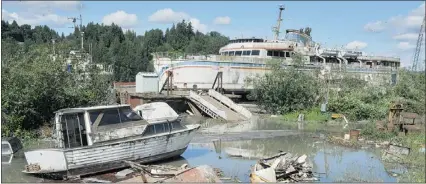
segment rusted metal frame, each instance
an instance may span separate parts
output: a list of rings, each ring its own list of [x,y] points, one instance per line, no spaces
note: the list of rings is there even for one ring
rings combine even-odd
[[[83,146],[82,135],[80,125],[80,120],[78,114],[76,114],[77,119],[78,123],[78,126],[80,138],[80,144],[81,142],[80,146]]]
[[[212,86],[212,90],[213,89],[217,91],[222,92],[223,86],[223,72],[221,71],[219,71],[216,76],[214,82]],[[217,81],[217,86],[218,86],[216,90],[215,88],[216,84]]]
[[[164,83],[162,87],[159,92],[161,94],[164,89],[165,86],[169,84],[170,72],[171,71],[168,71],[168,75],[165,82]]]

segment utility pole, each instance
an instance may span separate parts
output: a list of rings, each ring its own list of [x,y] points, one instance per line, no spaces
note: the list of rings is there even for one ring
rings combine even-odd
[[[83,48],[84,44],[83,46],[84,42],[84,32],[82,30],[82,18],[81,11],[80,12],[79,18],[73,17],[67,18],[70,19],[71,19],[74,24],[74,27],[70,27],[73,28],[79,27],[80,34],[81,38],[81,49],[83,52],[84,46]],[[78,27],[76,23],[77,19],[78,20],[80,21],[80,25]],[[80,9],[81,10],[82,6],[82,4]]]
[[[281,17],[282,15],[282,11],[285,9],[283,5],[280,5],[279,8],[279,13],[277,21],[277,24],[274,28],[273,26],[273,31],[275,34],[275,35],[274,39],[277,40],[278,40],[280,31],[280,27],[282,19]]]

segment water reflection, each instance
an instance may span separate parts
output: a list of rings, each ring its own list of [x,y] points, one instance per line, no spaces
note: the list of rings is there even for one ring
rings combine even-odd
[[[277,153],[279,150],[299,155],[306,154],[310,159],[313,165],[314,172],[321,173],[319,182],[396,182],[396,178],[387,173],[383,165],[380,160],[380,155],[372,151],[350,149],[329,144],[314,138],[309,134],[292,136],[280,137],[265,139],[257,139],[241,141],[221,141],[221,152],[217,150],[219,146],[212,144],[193,143],[182,156],[188,161],[189,165],[194,166],[206,164],[222,169],[227,177],[237,177],[244,182],[249,182],[249,177],[251,166],[256,162],[259,157],[266,157]],[[233,156],[240,154],[238,158]]]

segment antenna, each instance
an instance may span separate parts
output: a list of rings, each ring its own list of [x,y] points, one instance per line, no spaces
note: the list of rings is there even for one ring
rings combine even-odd
[[[281,18],[282,14],[282,11],[285,9],[283,5],[280,5],[279,8],[279,13],[277,21],[277,24],[274,28],[273,26],[273,31],[275,34],[275,35],[274,39],[277,40],[278,40],[278,39],[280,32],[280,28],[281,22],[283,19]]]
[[[412,70],[415,71],[419,69],[418,66],[419,55],[421,50],[423,40],[424,32],[425,32],[424,30],[426,18],[425,16],[423,19],[422,25],[421,25],[418,37],[417,43],[415,49],[414,56],[413,54],[413,59]]]
[[[72,21],[74,25],[74,27],[69,27],[72,28],[76,28],[77,26],[76,21],[79,20],[80,22],[79,28],[81,36],[81,50],[85,49],[84,48],[83,46],[84,40],[83,41],[84,37],[84,32],[82,30],[82,19],[81,10],[83,6],[84,5],[80,4],[79,13],[80,11],[79,18],[75,17],[69,17],[68,19],[72,20]]]

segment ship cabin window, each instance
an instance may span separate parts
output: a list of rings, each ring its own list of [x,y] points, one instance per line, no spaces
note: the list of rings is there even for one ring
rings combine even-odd
[[[291,57],[291,53],[290,52],[282,51],[276,51],[268,50],[267,52],[267,56],[280,57]]]
[[[155,133],[155,129],[154,125],[148,125],[146,129],[143,134],[143,136],[145,136],[154,135]]]
[[[247,51],[243,51],[243,55],[246,56],[250,56],[251,52],[251,50],[245,50]]]
[[[170,130],[169,123],[157,123],[159,124],[154,124],[148,125],[144,133],[143,132],[143,136],[147,136],[157,134],[165,133],[170,132]]]
[[[98,120],[99,122],[98,127],[103,126],[114,125],[122,123],[126,123],[129,122],[142,120],[141,116],[139,115],[135,112],[128,106],[126,107],[114,108],[95,110],[89,112],[90,122],[91,120],[91,125],[95,125]]]
[[[185,127],[181,125],[179,121],[177,121],[170,123],[171,125],[171,130],[174,131],[185,129]]]
[[[229,51],[229,56],[234,56],[234,53],[236,52],[232,51]]]
[[[252,55],[259,55],[260,54],[260,50],[252,50],[251,56]]]
[[[281,52],[275,51],[273,52],[273,56],[278,57],[279,57],[279,53]]]
[[[241,56],[242,52],[243,51],[235,51],[235,56]]]
[[[87,146],[87,141],[85,125],[84,117],[84,113],[82,111],[81,113],[67,114],[61,116],[60,119],[61,124],[62,128],[62,132],[63,138],[64,148],[72,148],[84,146]]]

